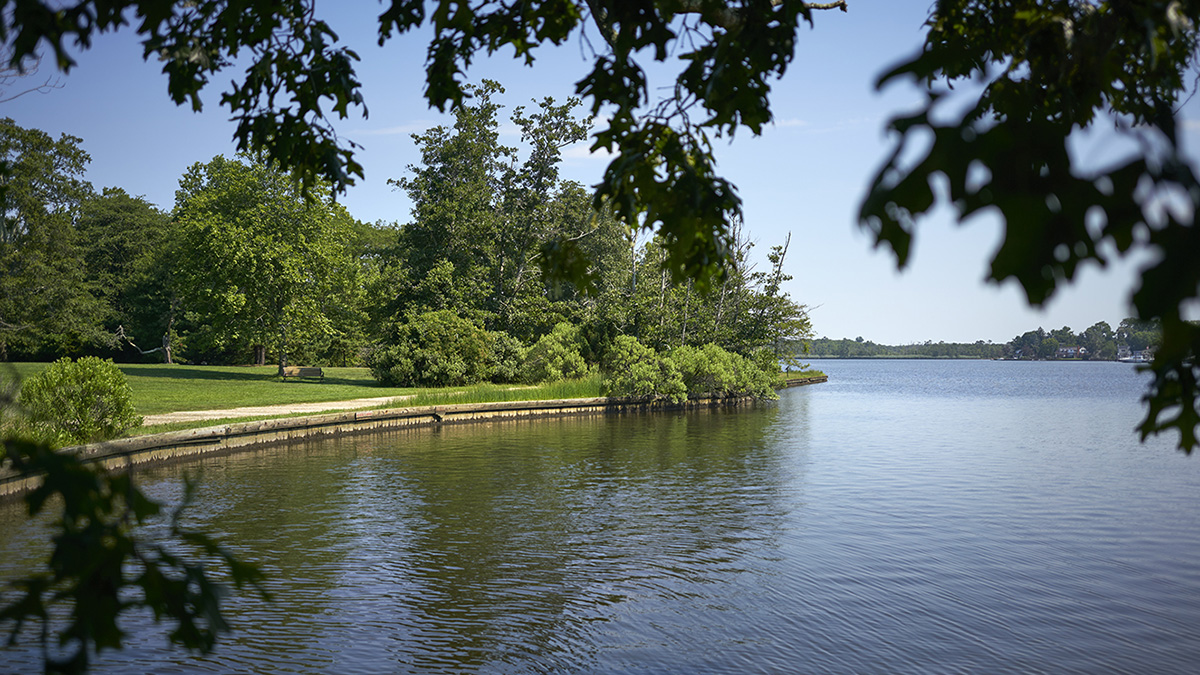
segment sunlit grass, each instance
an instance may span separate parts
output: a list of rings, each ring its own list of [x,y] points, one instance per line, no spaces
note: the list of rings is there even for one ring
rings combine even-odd
[[[133,392],[134,406],[140,415],[149,415],[183,411],[225,409],[241,407],[348,400],[362,398],[405,396],[421,390],[412,388],[381,386],[371,375],[367,368],[324,368],[325,379],[289,379],[283,382],[277,375],[277,367],[209,366],[153,364],[117,364],[126,376]],[[45,363],[13,363],[16,373],[22,378],[32,377],[49,366]]]
[[[823,371],[812,369],[807,369],[802,371],[789,371],[782,374],[785,380],[788,381],[800,380],[815,377],[827,376]]]

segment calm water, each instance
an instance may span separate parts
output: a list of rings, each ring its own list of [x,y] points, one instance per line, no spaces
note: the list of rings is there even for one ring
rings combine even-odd
[[[831,383],[786,391],[778,403],[746,411],[495,424],[294,446],[191,464],[187,471],[202,470],[202,497],[191,518],[269,572],[275,603],[240,597],[230,602],[237,629],[210,658],[188,658],[162,648],[162,631],[144,630],[124,653],[104,655],[98,672],[493,673],[997,673],[1195,673],[1200,658],[1200,457],[1184,457],[1167,438],[1139,445],[1132,430],[1141,416],[1142,377],[1126,364],[1052,363],[819,361]],[[12,578],[36,557],[29,527],[10,508],[0,511],[0,579]],[[147,474],[143,481],[160,499],[178,498],[180,467]],[[34,664],[30,652],[0,650],[0,670],[21,671]]]

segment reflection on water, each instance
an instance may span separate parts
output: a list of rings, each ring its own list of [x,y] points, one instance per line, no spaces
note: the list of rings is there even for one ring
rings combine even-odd
[[[832,362],[830,384],[787,391],[779,403],[747,411],[534,421],[457,427],[296,446],[220,458],[186,467],[203,472],[200,499],[189,517],[268,571],[275,602],[231,598],[237,630],[208,658],[192,658],[162,649],[163,632],[139,628],[130,650],[102,658],[100,672],[542,673],[559,672],[1191,672],[1200,655],[1194,628],[1200,620],[1200,459],[1182,457],[1162,441],[1138,446],[1133,435],[1141,379],[1118,364],[1052,364]],[[36,557],[32,527],[1,509],[0,578],[13,577]],[[179,467],[146,473],[147,490],[165,500],[179,499]],[[27,650],[0,651],[0,670],[20,671],[37,662]]]

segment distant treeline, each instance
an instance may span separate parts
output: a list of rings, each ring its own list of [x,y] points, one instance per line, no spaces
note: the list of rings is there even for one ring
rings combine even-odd
[[[819,338],[811,341],[808,356],[815,358],[943,358],[990,359],[1003,357],[1005,345],[982,341],[967,343],[928,342],[906,345],[883,345],[859,337],[855,339],[839,339]]]
[[[885,345],[866,340],[862,337],[837,339],[823,337],[809,341],[807,356],[815,358],[893,358],[1048,359],[1065,358],[1091,360],[1112,360],[1135,353],[1154,349],[1159,343],[1161,332],[1157,323],[1127,318],[1114,329],[1107,322],[1099,322],[1078,333],[1068,327],[1047,331],[1040,327],[1017,336],[1005,344],[979,340],[973,343],[924,342],[906,345]],[[797,343],[790,346],[799,353],[803,353],[803,346]]]

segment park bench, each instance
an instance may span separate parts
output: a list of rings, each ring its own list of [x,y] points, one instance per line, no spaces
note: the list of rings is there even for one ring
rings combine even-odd
[[[319,367],[308,367],[286,366],[283,369],[283,377],[285,380],[290,377],[305,378],[319,378],[323,380],[324,376],[323,370]]]

